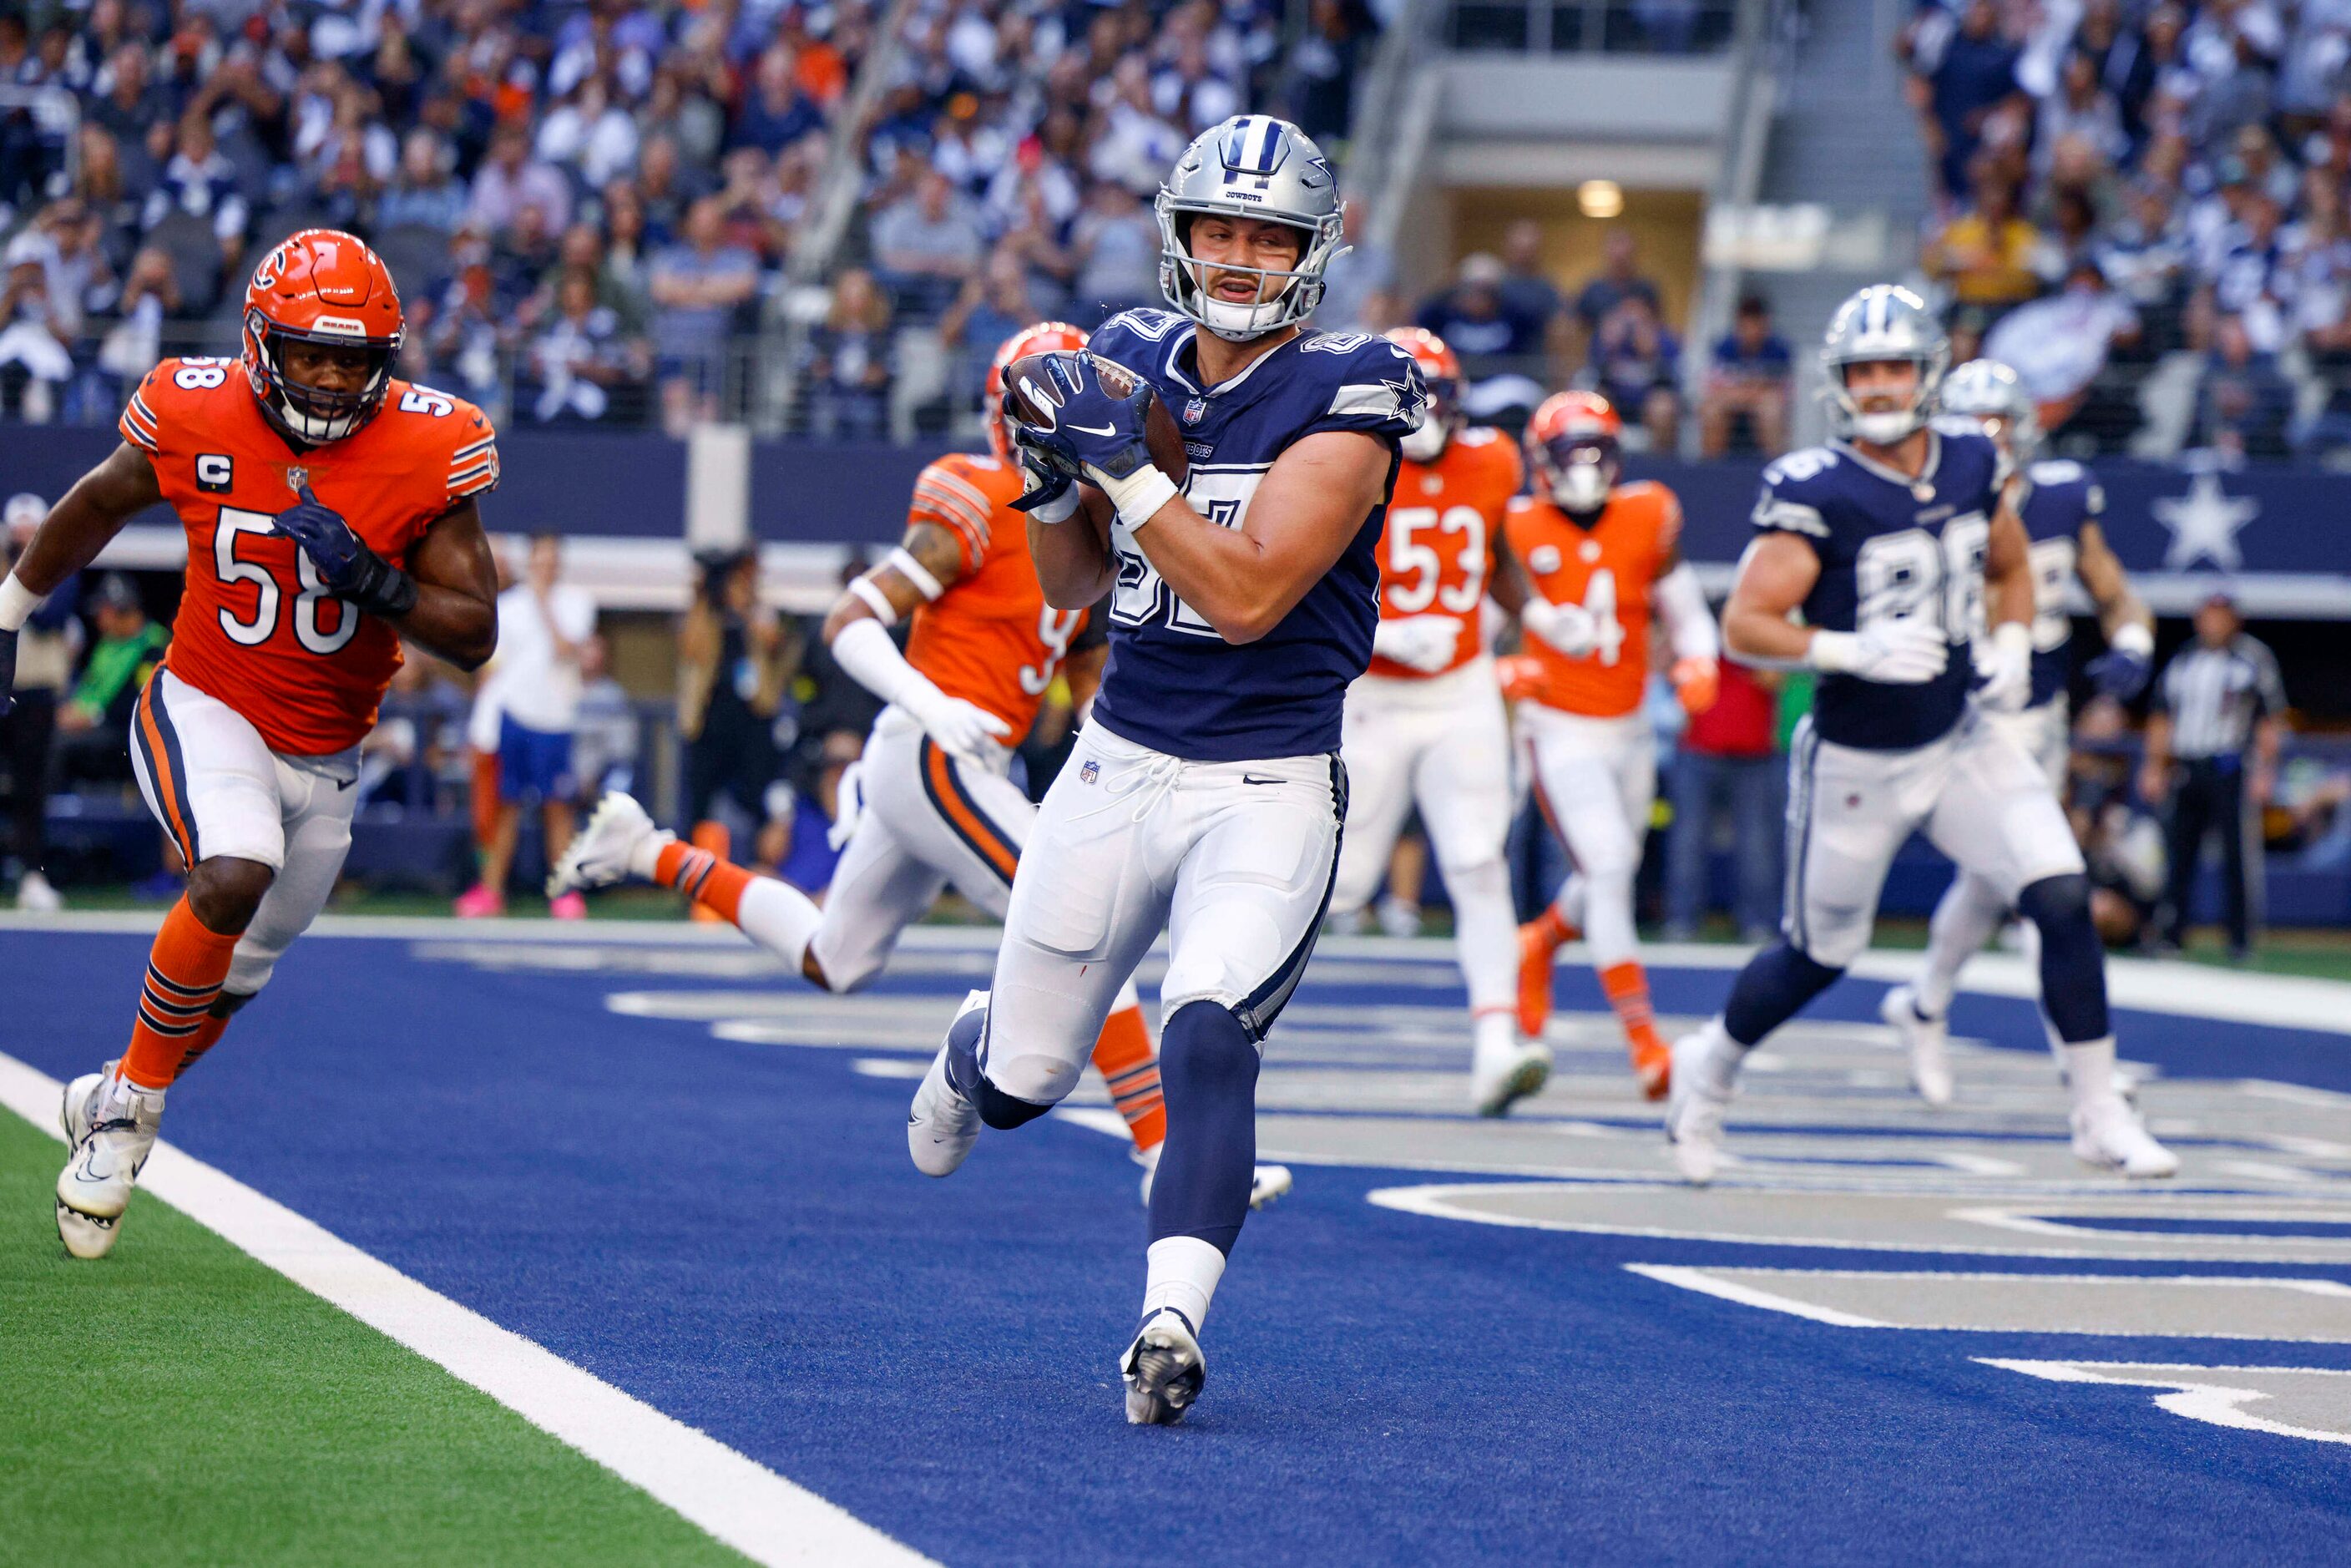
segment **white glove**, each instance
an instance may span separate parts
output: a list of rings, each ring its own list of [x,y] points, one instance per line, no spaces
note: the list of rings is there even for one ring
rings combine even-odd
[[[1949,662],[1949,644],[1942,629],[1923,618],[1880,619],[1857,632],[1816,631],[1808,652],[1807,662],[1819,670],[1886,684],[1910,685],[1928,683],[1942,673]]]
[[[1982,650],[1975,663],[1982,681],[1976,693],[1979,705],[1991,712],[2009,713],[2022,711],[2030,696],[2032,647],[2029,627],[2022,622],[2007,622],[1994,627],[1989,645]]]
[[[956,758],[986,765],[1009,742],[1010,727],[1004,720],[972,703],[947,695],[925,679],[908,683],[894,695],[893,702],[916,721],[940,747]]]
[[[1588,655],[1598,641],[1597,619],[1581,605],[1571,603],[1555,604],[1532,597],[1522,607],[1519,616],[1525,630],[1557,651],[1573,658]]]
[[[1430,614],[1380,621],[1375,631],[1373,647],[1377,655],[1426,674],[1443,672],[1457,652],[1461,623],[1450,617]]]

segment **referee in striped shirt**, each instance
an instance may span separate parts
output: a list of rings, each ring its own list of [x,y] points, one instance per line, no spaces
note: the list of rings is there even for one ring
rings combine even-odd
[[[2156,685],[2139,784],[2141,797],[2152,809],[2171,803],[2168,835],[2168,886],[2157,923],[2161,945],[2176,950],[2183,942],[2198,865],[2207,834],[2218,831],[2222,848],[2226,918],[2232,957],[2247,956],[2261,872],[2257,819],[2274,789],[2286,699],[2274,654],[2245,632],[2236,605],[2226,591],[2207,598],[2194,617],[2195,640],[2174,657]]]

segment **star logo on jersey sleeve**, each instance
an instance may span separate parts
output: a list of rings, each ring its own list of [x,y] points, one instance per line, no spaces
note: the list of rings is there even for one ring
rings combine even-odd
[[[2149,507],[2156,519],[2173,533],[2163,561],[2167,570],[2180,571],[2202,559],[2227,572],[2240,570],[2242,558],[2235,536],[2260,514],[2260,501],[2251,497],[2230,497],[2223,491],[2219,475],[2207,471],[2195,476],[2185,496],[2154,500]]]

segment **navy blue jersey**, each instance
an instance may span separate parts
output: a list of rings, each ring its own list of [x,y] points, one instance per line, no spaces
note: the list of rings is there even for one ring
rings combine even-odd
[[[1802,607],[1808,624],[1849,632],[1887,617],[1923,618],[1942,629],[1952,646],[1942,675],[1917,685],[1878,683],[1843,674],[1824,674],[1818,683],[1813,718],[1818,735],[1839,745],[1871,749],[1900,749],[1926,745],[1949,731],[1964,712],[1973,674],[1970,640],[1982,614],[1983,561],[2002,471],[1996,446],[1970,422],[1963,426],[1935,425],[1925,466],[1916,481],[1869,459],[1844,442],[1792,453],[1769,466],[1752,521],[1758,530],[1787,533],[1807,543],[1820,559],[1820,576]]]
[[[2077,462],[2052,460],[2032,464],[2027,473],[2032,485],[2020,515],[2030,540],[2035,608],[2032,632],[2033,652],[2030,706],[2038,706],[2064,694],[2069,674],[2072,621],[2066,607],[2077,570],[2079,538],[2083,524],[2098,520],[2104,512],[2104,492],[2093,474]]]
[[[1165,583],[1123,524],[1111,530],[1118,570],[1110,615],[1110,658],[1092,715],[1112,732],[1155,750],[1193,760],[1234,761],[1337,752],[1345,691],[1367,666],[1378,615],[1376,549],[1384,522],[1386,489],[1334,566],[1265,638],[1247,645],[1229,644]],[[1416,364],[1406,351],[1380,336],[1307,332],[1282,344],[1218,387],[1201,388],[1190,319],[1171,311],[1134,310],[1114,317],[1092,335],[1090,350],[1133,371],[1155,385],[1185,435],[1190,465],[1183,493],[1202,517],[1238,528],[1261,478],[1287,447],[1319,431],[1361,431],[1393,445],[1419,423],[1426,395]]]

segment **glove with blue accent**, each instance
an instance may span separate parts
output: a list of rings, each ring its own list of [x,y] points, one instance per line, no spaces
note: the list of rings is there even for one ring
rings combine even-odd
[[[2090,661],[2087,673],[2102,693],[2126,703],[2143,692],[2151,675],[2153,645],[2151,634],[2145,626],[2133,622],[2119,628],[2110,642],[2109,651]]]
[[[1155,394],[1146,382],[1126,397],[1115,396],[1102,384],[1100,361],[1092,354],[1062,350],[1043,354],[1042,377],[1008,382],[1002,406],[1017,442],[1052,472],[1094,484],[1109,497],[1130,529],[1140,527],[1177,493],[1172,480],[1154,464],[1147,442],[1148,417]]]
[[[271,532],[293,540],[309,559],[329,591],[364,612],[386,617],[402,616],[414,607],[420,591],[412,576],[381,557],[355,534],[342,516],[319,501],[307,483],[297,490],[300,504],[276,517]]]

